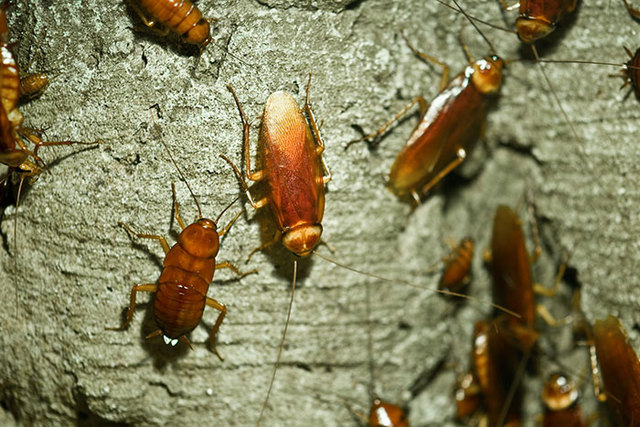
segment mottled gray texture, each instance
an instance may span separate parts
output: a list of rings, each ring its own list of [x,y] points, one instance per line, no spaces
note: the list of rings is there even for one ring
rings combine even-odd
[[[122,2],[23,0],[8,11],[16,51],[23,66],[35,57],[31,70],[59,73],[44,96],[21,107],[29,127],[46,128],[49,138],[105,141],[100,147],[84,150],[79,147],[41,150],[53,173],[42,175],[21,202],[19,221],[19,307],[16,313],[13,281],[13,250],[0,249],[2,273],[0,379],[0,423],[5,424],[14,412],[24,424],[70,424],[76,420],[125,422],[142,425],[252,425],[257,420],[275,358],[288,303],[292,257],[280,248],[255,255],[246,266],[243,260],[252,248],[273,231],[268,214],[258,214],[245,202],[246,213],[223,240],[219,258],[260,272],[237,281],[229,271],[218,272],[209,293],[230,310],[218,335],[218,348],[227,360],[221,363],[204,344],[217,312],[207,308],[202,325],[191,334],[194,351],[143,338],[154,329],[150,307],[142,303],[126,333],[103,330],[119,323],[132,284],[154,282],[161,271],[162,249],[153,241],[132,240],[116,223],[122,220],[141,232],[164,234],[172,245],[179,227],[171,220],[171,183],[179,177],[150,128],[149,105],[160,104],[164,136],[203,204],[205,215],[215,217],[241,190],[218,152],[240,161],[242,131],[238,113],[225,84],[233,84],[250,118],[260,115],[268,94],[284,88],[302,102],[308,72],[313,70],[312,100],[327,147],[325,158],[334,175],[327,194],[323,238],[336,249],[332,257],[363,270],[434,287],[438,275],[424,273],[448,251],[445,239],[470,234],[477,239],[472,295],[488,300],[490,283],[480,255],[488,243],[493,213],[499,202],[517,206],[526,219],[524,192],[533,193],[546,252],[533,271],[540,282],[550,283],[560,258],[569,251],[583,287],[584,308],[590,319],[617,313],[637,343],[638,301],[638,194],[637,101],[617,89],[622,81],[606,76],[616,68],[572,65],[547,65],[553,84],[581,139],[577,140],[557,108],[538,70],[530,63],[513,62],[506,71],[502,97],[487,121],[486,144],[463,169],[468,178],[435,193],[413,212],[384,187],[385,174],[415,123],[412,117],[398,126],[373,151],[363,144],[344,150],[346,142],[359,136],[354,125],[370,133],[419,93],[430,99],[436,94],[441,70],[416,60],[397,33],[402,28],[417,47],[451,64],[453,75],[466,64],[456,37],[461,28],[474,56],[486,53],[486,45],[459,15],[433,1],[199,1],[205,16],[218,18],[215,45],[206,50],[193,79],[194,52],[174,39],[152,35]],[[349,411],[368,412],[369,386],[365,286],[371,286],[376,392],[388,400],[410,404],[412,426],[451,423],[454,405],[449,394],[454,376],[466,368],[473,323],[491,310],[484,302],[471,302],[455,312],[454,305],[424,290],[376,281],[312,258],[303,263],[287,343],[264,425],[356,425],[359,419]],[[626,61],[623,45],[636,48],[638,26],[619,3],[601,0],[582,5],[571,26],[544,51],[545,57]],[[469,13],[506,26],[515,15],[501,13],[498,2],[463,2]],[[502,56],[515,59],[520,46],[514,35],[488,29],[488,35]],[[192,220],[195,210],[183,183],[176,183],[185,219]],[[13,208],[8,209],[1,227],[10,248],[13,244]],[[549,307],[559,318],[569,313],[567,290]],[[412,398],[409,389],[438,368],[438,375]],[[584,369],[584,348],[571,365]],[[552,342],[568,328],[548,332]],[[530,402],[529,420],[540,411]]]

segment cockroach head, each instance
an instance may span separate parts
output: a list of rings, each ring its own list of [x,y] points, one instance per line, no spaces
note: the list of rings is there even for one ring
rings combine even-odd
[[[538,40],[543,38],[555,30],[555,25],[546,20],[537,18],[529,18],[521,16],[516,20],[516,30],[521,41],[528,44],[531,44]]]
[[[286,248],[300,257],[305,257],[310,254],[320,241],[322,230],[321,224],[316,224],[314,225],[303,225],[295,227],[285,232],[282,237],[282,243]]]
[[[504,67],[504,61],[496,55],[492,55],[475,61],[472,66],[473,70],[472,80],[474,85],[481,93],[489,95],[497,93],[500,88],[502,80],[502,70]]]
[[[200,258],[212,258],[217,255],[219,248],[219,237],[215,223],[211,220],[206,218],[202,218],[185,228],[180,234],[178,238],[178,242],[187,253]]]
[[[571,407],[577,400],[579,396],[579,391],[575,384],[566,375],[559,373],[555,373],[550,376],[543,389],[542,398],[546,406],[553,411],[565,409]]]

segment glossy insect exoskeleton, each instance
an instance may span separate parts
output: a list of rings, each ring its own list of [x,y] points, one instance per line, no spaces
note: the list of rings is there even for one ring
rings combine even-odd
[[[289,93],[281,91],[273,93],[266,102],[258,139],[258,150],[262,163],[262,169],[252,172],[249,139],[249,124],[236,94],[229,85],[229,89],[233,95],[242,118],[244,133],[244,155],[247,178],[253,181],[266,181],[266,196],[255,202],[238,169],[230,162],[240,179],[251,205],[256,209],[269,205],[273,219],[281,235],[258,249],[273,245],[280,236],[284,246],[290,251],[300,257],[308,256],[321,240],[322,228],[321,223],[324,211],[324,187],[332,178],[322,158],[324,147],[309,101],[310,76],[306,92],[305,106],[301,108]]]
[[[578,403],[577,403],[580,395],[579,390],[575,383],[565,375],[560,373],[556,373],[549,376],[544,386],[542,394],[542,399],[545,405],[545,410],[543,418],[543,427],[580,427],[588,425],[584,419],[583,420],[581,409]]]
[[[519,38],[525,43],[530,44],[547,36],[555,30],[559,21],[563,19],[566,15],[574,11],[577,4],[577,0],[520,0],[519,5],[519,15],[515,23],[516,28]],[[506,9],[516,8],[506,6],[506,0],[500,0]]]
[[[442,289],[455,292],[460,292],[468,285],[471,279],[471,264],[474,248],[474,243],[472,238],[466,237],[455,247],[450,255],[446,258],[445,266],[439,282],[439,289]]]
[[[432,57],[419,51],[409,44],[412,51],[422,59],[442,66],[444,70],[441,82],[440,92],[429,105],[423,97],[417,97],[391,120],[380,128],[376,133],[365,136],[361,140],[373,140],[385,133],[389,127],[407,114],[415,104],[419,105],[420,119],[404,147],[397,156],[391,168],[388,184],[392,191],[402,198],[410,195],[416,202],[452,170],[461,163],[482,135],[488,107],[497,94],[501,86],[504,61],[494,54],[478,60],[469,59],[469,64],[464,71],[447,83],[449,72],[448,66]]]
[[[521,317],[505,316],[508,327],[518,341],[522,351],[526,351],[532,348],[539,336],[535,329],[534,325],[536,314],[536,304],[530,264],[530,256],[526,249],[524,236],[520,219],[511,208],[501,205],[497,209],[494,219],[491,246],[491,266],[493,281],[493,302],[516,313]]]
[[[476,322],[474,333],[473,354],[473,367],[482,391],[488,419],[490,426],[508,425],[512,426],[519,425],[521,420],[522,392],[521,377],[523,373],[522,353],[510,340],[510,333],[505,330],[506,323],[497,318],[490,322]]]
[[[130,233],[140,238],[153,239],[160,243],[165,253],[162,272],[157,283],[134,285],[131,290],[131,298],[125,321],[119,328],[106,328],[110,330],[124,330],[133,318],[137,292],[154,292],[153,313],[158,329],[147,336],[147,338],[162,335],[165,343],[174,346],[180,341],[191,346],[185,335],[192,331],[199,323],[202,317],[205,305],[215,308],[220,313],[209,335],[209,344],[212,351],[222,360],[215,346],[215,336],[226,314],[226,307],[214,299],[207,297],[207,292],[216,269],[229,268],[239,275],[243,275],[233,264],[226,262],[216,264],[216,256],[219,250],[219,240],[229,229],[238,216],[231,221],[223,230],[218,231],[216,221],[203,218],[198,205],[200,219],[186,227],[179,213],[178,204],[175,198],[175,187],[173,186],[175,217],[182,230],[175,245],[170,248],[163,236],[137,233],[124,223],[118,223]]]
[[[377,399],[375,399],[372,404],[369,417],[369,425],[372,427],[409,427],[409,423],[407,419],[406,414],[402,408],[396,405]]]
[[[593,329],[593,335],[598,363],[605,391],[606,399],[608,406],[618,425],[623,426],[637,425],[640,420],[640,362],[630,343],[624,327],[616,317],[610,316],[603,320],[596,320]],[[604,396],[599,396],[603,400]]]
[[[170,31],[180,36],[185,43],[197,45],[201,52],[212,40],[210,34],[210,22],[202,14],[198,7],[193,4],[190,0],[129,0],[129,4],[134,8],[140,17],[147,26],[154,28],[158,25],[162,27],[161,31],[166,34]]]

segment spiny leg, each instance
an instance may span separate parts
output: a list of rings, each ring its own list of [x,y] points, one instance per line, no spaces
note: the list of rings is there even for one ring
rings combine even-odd
[[[636,19],[640,19],[640,10],[633,7],[629,4],[627,0],[623,0],[624,3],[627,10],[630,15]]]
[[[241,278],[247,275],[251,274],[258,273],[258,269],[254,269],[246,272],[243,272],[240,270],[233,264],[229,262],[223,262],[216,265],[216,269],[222,269],[226,268],[231,270]]]
[[[206,305],[216,309],[220,312],[215,324],[210,333],[209,338],[209,345],[212,351],[218,356],[221,361],[224,361],[224,358],[220,355],[215,346],[215,337],[223,320],[225,316],[227,311],[225,306],[214,299],[207,297],[206,300]]]
[[[156,292],[157,284],[142,284],[138,285],[134,285],[131,290],[130,303],[126,318],[122,325],[114,328],[110,327],[104,328],[107,330],[124,330],[129,324],[133,318],[137,292]]]
[[[121,222],[118,222],[118,225],[122,226],[126,231],[135,236],[139,238],[151,239],[156,240],[160,243],[165,253],[165,255],[169,252],[170,248],[167,242],[164,237],[158,235],[146,234],[138,233],[133,230],[127,225]]]
[[[223,154],[219,154],[233,169],[249,201],[253,208],[258,209],[264,206],[268,203],[268,199],[266,197],[261,199],[256,202],[251,195],[249,188],[244,178],[235,164]]]
[[[428,104],[423,97],[420,96],[415,98],[389,121],[382,126],[379,130],[374,133],[370,134],[358,139],[348,142],[346,148],[355,143],[363,141],[370,141],[374,140],[385,133],[392,125],[402,119],[415,104],[419,104],[420,108],[421,116],[422,117],[427,108]]]
[[[429,62],[433,63],[442,67],[443,71],[439,87],[439,91],[442,91],[446,87],[449,80],[450,67],[445,63],[432,56],[420,51],[412,45],[402,32],[401,35],[405,41],[407,45],[414,54],[423,60]]]
[[[254,253],[259,252],[272,246],[280,241],[281,237],[281,234],[278,230],[274,235],[274,237],[269,241],[253,249],[247,257],[245,262],[248,262],[253,255]]]
[[[424,195],[425,194],[442,179],[452,171],[456,167],[465,160],[466,156],[466,152],[463,148],[459,148],[456,154],[456,158],[452,161],[425,185],[422,188],[420,194]]]
[[[249,180],[256,181],[262,180],[264,177],[263,171],[251,172],[251,158],[250,153],[249,138],[250,126],[239,100],[236,94],[231,85],[227,85],[228,90],[232,93],[238,109],[240,113],[243,124],[243,148],[245,160],[245,169],[246,175]]]
[[[325,174],[323,177],[323,183],[325,184],[331,181],[332,175],[322,155],[325,145],[320,133],[320,128],[317,124],[313,110],[310,101],[310,87],[312,74],[309,72],[309,78],[306,90],[306,94],[305,105],[302,110],[307,114],[314,135],[314,139],[317,145],[316,154],[321,156],[321,161]]]

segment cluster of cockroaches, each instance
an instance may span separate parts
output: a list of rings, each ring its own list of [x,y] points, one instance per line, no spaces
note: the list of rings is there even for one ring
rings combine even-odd
[[[257,209],[269,205],[278,233],[272,241],[256,249],[261,250],[279,241],[297,257],[310,256],[321,241],[325,186],[332,178],[322,156],[324,145],[310,102],[310,76],[302,109],[289,93],[278,91],[267,98],[258,138],[261,169],[251,170],[249,123],[235,90],[227,86],[237,105],[243,127],[244,173],[221,153],[235,174],[250,204]],[[522,420],[520,379],[540,335],[535,326],[536,308],[530,262],[518,216],[509,208],[500,206],[495,214],[491,250],[495,317],[476,323],[471,373],[464,376],[456,395],[460,419],[466,419],[483,406],[489,425],[518,425]],[[508,62],[498,57],[487,38],[492,54],[476,61],[465,48],[470,64],[449,82],[447,65],[407,44],[418,57],[444,67],[439,95],[429,103],[419,96],[378,131],[360,140],[376,140],[418,104],[421,118],[390,170],[389,185],[398,196],[418,202],[464,160],[482,135],[488,108],[500,89],[503,69]],[[126,328],[133,317],[137,292],[154,292],[153,312],[158,328],[146,338],[161,336],[168,345],[190,344],[186,336],[200,323],[206,305],[221,311],[208,337],[211,350],[222,359],[215,346],[216,334],[227,312],[224,305],[206,295],[216,269],[229,268],[239,275],[245,275],[232,262],[215,263],[220,239],[240,216],[236,215],[220,232],[216,221],[203,217],[196,195],[190,190],[198,209],[199,219],[187,227],[180,215],[173,184],[174,216],[182,230],[173,248],[162,236],[138,233],[121,222],[126,231],[139,238],[158,240],[165,253],[162,272],[156,283],[133,285],[126,318],[118,330]],[[19,79],[17,63],[9,47],[9,33],[4,13],[10,2],[4,2],[0,17],[0,49],[2,53],[0,127],[0,161],[9,167],[2,191],[17,175],[21,186],[25,177],[35,177],[47,167],[37,153],[40,146],[69,145],[72,141],[44,142],[40,131],[21,126],[23,119],[17,107],[19,96],[32,97],[42,92],[49,81],[42,74]],[[586,328],[589,341],[598,360],[605,391],[597,394],[607,401],[621,426],[640,420],[640,365],[619,322],[611,317]],[[201,51],[211,42],[210,23],[190,0],[130,0],[130,4],[148,26],[164,33],[174,32]],[[575,9],[577,0],[521,0],[515,26],[520,39],[534,48],[533,43],[552,32],[560,20]],[[585,421],[576,409],[577,393],[565,376],[553,376],[545,393],[546,404],[545,425],[583,425]],[[437,292],[458,296],[469,279],[474,243],[464,238],[447,261]],[[406,414],[397,406],[372,397],[373,402],[368,423],[373,426],[408,426]],[[287,331],[296,283],[297,261],[294,261],[291,300],[271,381],[258,423],[262,420],[274,382]],[[628,82],[638,91],[638,52],[623,68]],[[256,200],[244,177],[264,184],[265,196]],[[440,2],[465,16],[479,31],[474,20],[453,0],[453,5]],[[640,18],[640,13],[624,1],[631,15]],[[177,163],[171,158],[182,179],[187,182]],[[34,149],[27,148],[25,142],[33,143]],[[233,205],[234,199],[220,215]]]

